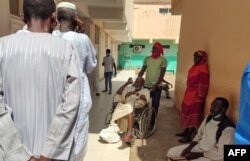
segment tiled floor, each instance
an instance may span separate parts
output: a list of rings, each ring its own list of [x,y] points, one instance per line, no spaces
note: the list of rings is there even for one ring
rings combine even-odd
[[[177,144],[177,138],[174,137],[174,133],[180,130],[178,122],[179,120],[178,113],[173,107],[173,101],[165,99],[165,93],[162,93],[162,99],[158,117],[158,125],[157,130],[154,135],[147,139],[140,140],[136,140],[135,144],[132,148],[125,146],[120,142],[113,144],[109,144],[102,142],[99,138],[99,133],[102,129],[106,127],[105,122],[107,113],[110,111],[112,103],[113,96],[106,93],[100,93],[102,94],[99,96],[92,95],[93,101],[93,106],[90,113],[90,123],[89,140],[87,153],[85,157],[84,161],[152,161],[165,161],[166,159],[165,155],[168,148],[172,146]],[[135,76],[137,72],[133,70],[123,70],[118,73],[117,78],[113,78],[113,94],[130,76],[133,77]],[[165,78],[170,82],[174,83],[175,78],[173,74],[166,74]],[[100,92],[104,87],[104,81],[100,81]],[[173,97],[173,88],[171,94]]]

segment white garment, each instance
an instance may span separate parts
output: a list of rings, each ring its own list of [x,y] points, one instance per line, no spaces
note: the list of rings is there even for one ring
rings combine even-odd
[[[174,158],[179,158],[184,149],[188,147],[190,145],[188,144],[183,144],[185,145],[180,145],[172,148],[168,151],[167,156],[169,158],[176,159]],[[192,152],[203,152],[202,149],[199,148],[199,146],[195,146],[191,151]],[[211,161],[210,159],[203,157],[200,158],[192,160],[193,161]]]
[[[82,71],[87,74],[91,73],[93,71],[97,64],[96,53],[95,49],[91,41],[87,35],[86,34],[78,33],[72,31],[66,32],[61,32],[58,30],[54,31],[53,30],[53,34],[71,42],[73,44],[77,51],[78,52],[81,64]]]
[[[111,56],[106,56],[103,58],[104,68],[104,72],[112,72],[113,70],[113,66],[114,60],[112,56],[110,55]]]
[[[207,117],[206,117],[200,126],[197,134],[193,140],[194,141],[198,142],[198,143],[194,148],[193,150],[200,150],[195,152],[204,152],[204,158],[211,160],[223,160],[224,156],[224,145],[231,144],[233,144],[234,132],[234,128],[230,127],[225,128],[222,133],[217,143],[216,142],[216,134],[218,127],[218,125],[219,121],[216,121],[212,119],[208,122],[206,124],[206,121]],[[175,157],[180,156],[180,155],[185,147],[182,147],[185,145],[181,145],[170,149],[167,155],[169,157]]]
[[[144,88],[142,88],[139,92],[138,90],[137,95],[130,95],[130,96],[126,98],[127,93],[134,91],[135,91],[135,90],[134,86],[128,86],[130,87],[125,87],[124,90],[123,90],[121,95],[115,95],[114,102],[129,103],[133,108],[133,106],[135,102],[135,100],[139,99],[140,97],[140,95],[144,95],[146,99],[146,102],[144,103],[148,103],[150,99],[150,94],[148,89]]]
[[[85,155],[86,151],[88,136],[89,122],[89,118],[88,114],[92,105],[92,101],[90,92],[89,83],[88,79],[86,74],[92,72],[95,67],[97,63],[95,50],[90,40],[87,35],[74,32],[71,31],[67,32],[60,32],[59,30],[55,30],[53,34],[71,42],[75,47],[79,55],[81,64],[82,74],[82,84],[80,109],[79,110],[77,121],[75,137],[74,154],[75,158],[74,161],[82,161]]]
[[[114,102],[118,102],[118,103],[112,115],[111,123],[112,123],[118,120],[120,121],[119,122],[118,126],[120,127],[120,131],[126,131],[128,127],[128,121],[127,119],[123,120],[121,119],[122,118],[133,112],[134,108],[142,108],[146,106],[146,103],[148,103],[150,98],[149,91],[148,89],[144,89],[144,88],[134,94],[133,94],[126,98],[127,93],[135,91],[134,85],[129,87],[125,87],[121,95],[119,95],[117,94],[114,99]],[[146,99],[146,101],[140,98],[141,95],[144,95]]]
[[[19,31],[19,32],[0,39],[0,93],[5,93],[0,96],[0,145],[4,150],[4,155],[3,157],[5,161],[24,161],[29,160],[31,155],[38,156],[43,155],[46,157],[61,160],[67,160],[70,153],[73,141],[73,137],[80,101],[81,76],[80,75],[80,64],[78,56],[72,45],[66,41],[47,33],[34,33],[27,31]],[[13,121],[12,121],[7,105],[10,106],[13,112]]]

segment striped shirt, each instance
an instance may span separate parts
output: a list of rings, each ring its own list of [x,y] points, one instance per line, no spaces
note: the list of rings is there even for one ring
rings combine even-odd
[[[41,155],[51,158],[61,160],[67,160],[72,146],[74,129],[80,100],[80,62],[75,50],[71,44],[64,40],[47,33],[34,33],[26,31],[23,31],[4,37],[0,39],[0,144],[5,151],[4,160],[9,161],[12,156],[24,157],[19,159],[23,161],[29,159],[30,155],[37,157]],[[10,111],[12,111],[13,123],[10,117]],[[12,138],[15,141],[11,142]]]

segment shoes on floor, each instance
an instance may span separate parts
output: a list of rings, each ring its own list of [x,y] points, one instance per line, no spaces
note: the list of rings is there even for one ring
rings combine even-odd
[[[100,93],[96,93],[96,96],[100,96]]]
[[[112,93],[110,90],[108,94],[111,95]]]

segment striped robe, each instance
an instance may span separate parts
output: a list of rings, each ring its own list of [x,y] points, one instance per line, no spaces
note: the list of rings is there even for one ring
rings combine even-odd
[[[42,155],[49,158],[60,160],[68,160],[72,147],[80,101],[81,77],[79,58],[73,46],[66,41],[50,34],[46,33],[34,33],[26,31],[19,31],[18,33],[7,36],[0,39],[0,148],[0,160],[11,161],[28,161],[32,155],[36,157]]]
[[[71,160],[78,161],[82,161],[84,158],[87,148],[88,135],[89,123],[89,113],[90,109],[92,106],[92,101],[90,91],[89,82],[87,76],[87,74],[91,73],[95,67],[97,63],[95,50],[90,40],[87,35],[78,33],[72,31],[66,32],[61,32],[57,30],[52,33],[53,34],[71,42],[75,47],[78,53],[80,60],[82,80],[81,100],[80,107],[77,122],[75,137],[75,144],[73,152],[73,155]]]

